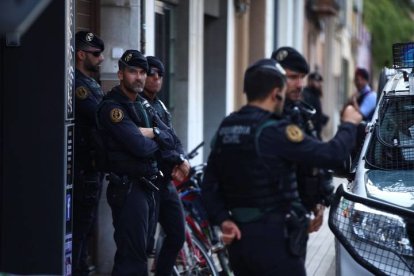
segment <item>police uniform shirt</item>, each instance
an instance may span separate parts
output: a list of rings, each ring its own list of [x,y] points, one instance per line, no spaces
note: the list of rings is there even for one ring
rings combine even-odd
[[[332,168],[332,169],[340,167],[348,156],[355,142],[356,132],[356,126],[350,123],[345,123],[341,124],[334,138],[328,142],[325,143],[306,135],[298,126],[292,123],[287,119],[282,119],[277,125],[271,125],[263,129],[258,139],[259,150],[260,154],[270,169],[279,167],[281,161],[282,162],[293,164],[300,164],[317,167]],[[230,218],[226,205],[220,192],[220,188],[218,178],[215,167],[214,156],[212,153],[209,158],[203,183],[203,193],[204,201],[211,217],[215,223],[219,224],[226,219]],[[251,113],[253,117],[255,112],[266,113],[269,112],[253,106],[245,106],[238,112],[244,112]]]
[[[85,124],[90,126],[92,125],[96,125],[95,120],[95,115],[98,105],[101,101],[103,97],[103,93],[101,88],[97,82],[92,78],[85,75],[77,69],[75,71],[75,107],[76,117],[77,123]]]
[[[96,170],[94,163],[93,148],[91,138],[91,132],[93,128],[96,128],[96,118],[95,116],[97,108],[103,97],[103,93],[101,88],[95,80],[85,75],[80,71],[76,69],[75,72],[75,97],[74,101],[75,111],[75,150],[76,162],[75,167],[77,171],[81,169],[86,170]]]
[[[155,99],[151,99],[143,92],[140,93],[140,94],[143,98],[147,100],[155,110],[160,118],[168,127],[172,128],[171,121],[171,115],[166,108],[164,104],[158,97],[153,98]]]
[[[176,142],[175,148],[180,154],[184,154],[184,151],[181,142],[177,136],[172,126],[172,122],[171,115],[166,108],[164,103],[157,97],[156,96],[153,100],[148,97],[143,91],[140,95],[149,102],[156,112],[158,116],[162,121],[164,123],[170,128],[175,137],[175,144]]]
[[[321,100],[320,99],[319,93],[320,93],[316,88],[307,86],[303,89],[302,93],[304,102],[315,108],[316,112],[317,113],[313,115],[311,119],[318,134],[318,135],[320,139],[320,133],[322,129],[323,126],[328,122],[329,118],[329,117],[322,112]]]
[[[98,113],[98,118],[101,125],[118,143],[122,144],[127,152],[138,158],[146,158],[152,156],[159,148],[158,143],[152,139],[143,136],[138,127],[150,127],[145,119],[145,113],[140,101],[131,102],[126,95],[124,95],[119,86],[117,86],[105,96],[104,102]],[[166,130],[161,130],[159,137],[159,140],[172,147],[174,140],[172,134]]]

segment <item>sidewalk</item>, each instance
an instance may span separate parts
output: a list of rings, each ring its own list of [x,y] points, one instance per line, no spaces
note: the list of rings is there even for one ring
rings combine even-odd
[[[307,274],[309,276],[335,276],[335,251],[334,236],[330,230],[327,222],[329,213],[329,209],[325,209],[324,222],[320,230],[315,233],[310,234],[307,251],[306,264],[305,262]]]
[[[307,251],[306,261],[305,265],[306,265],[307,276],[335,276],[335,249],[334,236],[330,230],[328,224],[329,209],[327,208],[324,214],[324,222],[321,228],[318,232],[310,234]],[[334,184],[336,188],[342,183],[346,183],[346,179],[334,178]]]

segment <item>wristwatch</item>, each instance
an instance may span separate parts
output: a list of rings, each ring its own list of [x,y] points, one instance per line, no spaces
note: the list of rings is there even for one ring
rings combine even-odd
[[[160,131],[158,127],[153,127],[154,139],[155,137],[155,139],[159,137],[160,133]]]

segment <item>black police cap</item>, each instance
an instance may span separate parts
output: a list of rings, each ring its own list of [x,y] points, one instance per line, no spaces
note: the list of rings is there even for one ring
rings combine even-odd
[[[272,59],[261,59],[255,62],[246,69],[244,79],[245,87],[246,85],[246,80],[251,77],[250,76],[254,74],[254,75],[259,76],[256,74],[264,75],[268,76],[272,78],[278,78],[283,81],[285,81],[285,71],[279,63]],[[246,88],[243,89],[246,90]]]
[[[282,67],[296,72],[307,74],[309,73],[309,67],[307,62],[305,59],[298,51],[291,47],[281,47],[273,52],[271,56],[271,58],[275,60],[280,63]]]
[[[309,74],[308,79],[318,81],[323,81],[323,79],[321,75],[317,72],[313,72]]]
[[[119,68],[120,68],[124,67],[121,65],[132,67],[139,67],[143,69],[147,72],[148,72],[149,66],[148,68],[148,63],[146,58],[142,53],[137,50],[133,50],[129,49],[131,50],[126,50],[120,59],[118,65],[119,63]]]
[[[272,72],[276,75],[280,77],[282,77],[286,75],[285,71],[280,64],[273,59],[261,59],[249,66],[245,73],[260,70]]]
[[[151,72],[151,67],[154,67],[158,69],[159,71],[159,76],[165,75],[164,74],[165,70],[164,65],[160,59],[154,56],[147,56],[147,61]]]
[[[85,31],[78,31],[75,36],[75,46],[77,50],[85,50],[89,47],[92,47],[100,49],[102,51],[104,51],[104,43],[102,39],[101,39],[95,34],[91,32]]]

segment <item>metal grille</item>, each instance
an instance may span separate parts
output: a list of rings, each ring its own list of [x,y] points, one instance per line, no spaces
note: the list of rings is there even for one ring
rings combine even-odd
[[[414,45],[413,41],[408,43],[401,43],[393,44],[393,54],[394,68],[413,68],[414,66]]]
[[[358,263],[376,275],[413,275],[414,271],[414,254],[412,246],[414,239],[414,213],[400,208],[387,205],[355,196],[344,192],[341,186],[336,195],[336,199],[330,209],[329,226],[343,246]],[[385,211],[381,206],[388,206]],[[369,204],[369,202],[376,202],[375,204]],[[350,197],[348,199],[342,196]]]
[[[410,95],[398,96],[385,96],[380,107],[379,114],[379,120],[375,127],[375,132],[374,136],[371,140],[366,158],[367,163],[375,168],[384,169],[398,169],[403,170],[414,169],[414,96]]]

